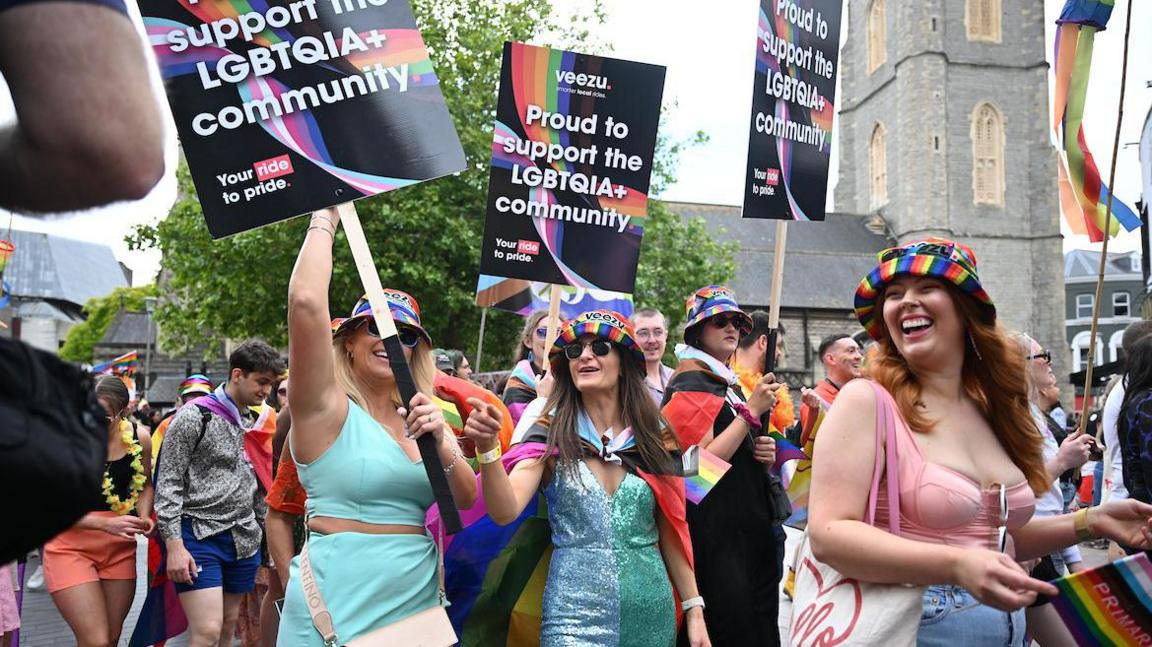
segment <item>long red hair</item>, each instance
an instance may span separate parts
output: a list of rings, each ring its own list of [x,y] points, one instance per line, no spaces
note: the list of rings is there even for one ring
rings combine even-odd
[[[1036,495],[1046,491],[1050,486],[1042,454],[1043,441],[1031,414],[1025,361],[1017,343],[1004,330],[974,299],[950,284],[942,282],[948,289],[969,338],[964,345],[962,384],[967,395],[972,399],[1015,465],[1021,470]],[[881,336],[874,357],[869,359],[867,373],[891,393],[910,428],[922,433],[931,432],[936,423],[919,407],[922,388],[917,377],[897,350],[884,321],[880,315]],[[884,294],[882,290],[878,302],[883,305]]]

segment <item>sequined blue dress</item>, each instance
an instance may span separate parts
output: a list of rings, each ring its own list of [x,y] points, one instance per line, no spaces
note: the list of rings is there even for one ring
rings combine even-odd
[[[629,472],[613,495],[609,496],[584,462],[578,461],[576,472],[559,467],[545,491],[554,548],[544,593],[541,635],[541,647],[609,646],[614,647],[669,647],[675,644],[676,628],[673,592],[659,547],[655,500],[652,490],[643,479]]]

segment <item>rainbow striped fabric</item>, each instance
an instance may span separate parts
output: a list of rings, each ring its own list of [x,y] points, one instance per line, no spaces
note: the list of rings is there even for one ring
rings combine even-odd
[[[1103,182],[1098,168],[1086,143],[1083,121],[1095,34],[1105,29],[1113,8],[1114,0],[1067,0],[1060,16],[1054,45],[1055,79],[1053,122],[1059,157],[1059,185],[1061,210],[1070,228],[1076,233],[1089,236],[1092,242],[1103,241],[1110,189]],[[1129,232],[1140,226],[1140,218],[1124,203],[1112,196],[1112,219],[1107,225],[1108,237],[1115,236],[1121,225]]]
[[[138,370],[140,365],[137,351],[131,351],[120,356],[112,360],[95,365],[91,368],[91,372],[97,374],[120,375],[133,375]]]
[[[729,463],[718,457],[705,449],[697,447],[698,451],[698,472],[694,475],[685,477],[685,498],[695,504],[700,503],[731,467]]]
[[[1152,565],[1146,553],[1138,553],[1115,562],[1058,579],[1053,582],[1061,591],[1053,603],[1077,644],[1081,646],[1119,646],[1152,644]]]

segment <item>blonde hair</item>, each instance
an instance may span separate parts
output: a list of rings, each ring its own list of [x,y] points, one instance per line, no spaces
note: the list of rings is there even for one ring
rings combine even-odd
[[[348,351],[344,347],[345,334],[333,337],[333,352],[336,380],[338,385],[352,401],[367,411],[369,401],[355,377]],[[409,365],[418,391],[433,398],[434,375],[436,371],[431,348],[422,336],[416,347],[412,349],[412,356]],[[391,404],[395,407],[407,406],[407,403],[403,403],[398,389],[394,388],[389,395]],[[353,330],[347,334],[355,334]]]

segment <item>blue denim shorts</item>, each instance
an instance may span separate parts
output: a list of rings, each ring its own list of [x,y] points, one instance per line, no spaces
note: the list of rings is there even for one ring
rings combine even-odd
[[[197,564],[199,571],[194,577],[191,584],[174,583],[178,594],[195,590],[222,587],[225,593],[245,593],[253,591],[255,587],[255,575],[260,562],[260,551],[247,558],[237,557],[231,531],[226,531],[200,540],[195,537],[190,522],[182,521],[182,538],[186,549]]]
[[[980,603],[966,590],[956,585],[934,585],[927,588],[923,597],[923,609],[918,635],[918,647],[1023,647],[1025,633],[1025,613],[1023,609],[1008,613]]]

